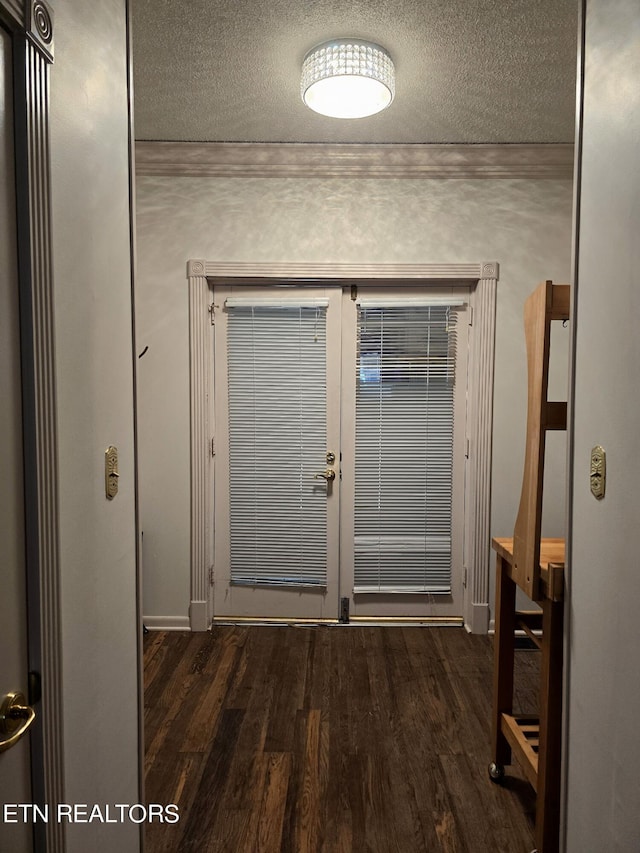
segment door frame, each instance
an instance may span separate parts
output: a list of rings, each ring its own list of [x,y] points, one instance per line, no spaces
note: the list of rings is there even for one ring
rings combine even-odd
[[[50,70],[54,54],[52,9],[45,0],[0,0],[0,20],[12,39],[13,60],[17,236],[21,350],[28,639],[30,672],[38,674],[45,689],[41,699],[33,695],[39,715],[31,734],[32,792],[34,804],[64,802],[60,582],[59,539],[59,505],[57,489],[57,444],[49,135]],[[34,849],[52,852],[65,850],[65,826],[53,821],[34,824]]]
[[[467,473],[465,487],[464,603],[463,610],[465,627],[472,633],[487,633],[489,625],[490,526],[496,302],[499,264],[495,262],[447,264],[347,264],[212,262],[201,259],[190,259],[186,269],[189,298],[190,446],[190,559],[191,593],[189,616],[191,631],[207,631],[212,620],[213,536],[213,474],[212,455],[215,451],[213,404],[213,332],[216,309],[212,295],[217,284],[248,285],[299,284],[382,285],[387,288],[418,283],[426,288],[457,283],[469,287],[471,298],[467,416]]]

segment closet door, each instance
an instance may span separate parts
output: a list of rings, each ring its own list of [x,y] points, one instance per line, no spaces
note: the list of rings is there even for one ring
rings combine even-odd
[[[462,616],[462,600],[468,292],[455,289],[444,291],[405,289],[382,292],[380,288],[359,288],[357,300],[343,299],[343,403],[342,440],[343,508],[341,562],[341,596],[349,600],[351,616],[456,618]]]
[[[335,288],[274,287],[258,288],[238,287],[216,288],[215,361],[214,395],[215,427],[214,616],[220,617],[336,619],[338,613],[340,362],[340,292]]]

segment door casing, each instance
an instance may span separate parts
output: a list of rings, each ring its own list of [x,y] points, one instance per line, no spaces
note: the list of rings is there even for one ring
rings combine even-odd
[[[0,598],[0,620],[3,636],[3,650],[0,656],[0,701],[8,692],[19,692],[28,696],[28,645],[23,459],[22,375],[21,364],[19,288],[17,257],[17,237],[13,108],[12,38],[0,24],[0,172],[5,178],[0,184],[0,400],[0,439],[3,451],[0,467],[2,471],[2,494],[0,498],[0,539],[3,551],[2,594]],[[30,777],[31,773],[30,735],[26,735],[1,756],[0,799],[2,803],[33,803]],[[3,825],[3,840],[17,851],[31,850],[31,828],[27,823],[16,820]]]
[[[453,264],[344,264],[230,263],[191,259],[187,264],[190,339],[191,509],[191,579],[190,626],[192,630],[208,630],[212,617],[213,532],[212,528],[213,476],[211,441],[213,437],[212,346],[216,307],[213,292],[222,284],[261,286],[272,284],[319,283],[347,285],[379,284],[388,287],[416,284],[426,289],[456,283],[469,286],[471,311],[467,440],[469,446],[465,489],[464,624],[470,632],[487,633],[489,623],[490,520],[496,299],[500,265],[496,262]]]
[[[61,635],[57,466],[57,433],[52,256],[50,142],[49,138],[50,74],[54,50],[53,14],[46,0],[41,0],[37,15],[31,14],[31,5],[24,0],[0,1],[0,20],[10,37],[13,59],[13,100],[16,230],[20,331],[20,353],[26,577],[28,621],[28,670],[33,674],[31,685],[43,684],[45,693],[40,701],[37,685],[30,692],[37,715],[29,734],[31,759],[31,801],[41,806],[64,801],[62,756],[64,723],[62,710]],[[33,824],[34,850],[64,850],[65,825],[51,821]]]

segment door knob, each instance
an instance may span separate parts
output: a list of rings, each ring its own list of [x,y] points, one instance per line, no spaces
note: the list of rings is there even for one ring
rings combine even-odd
[[[314,475],[314,479],[324,479],[328,482],[335,480],[336,475],[333,469],[328,468],[323,472],[321,472]]]
[[[0,752],[8,750],[25,734],[34,721],[36,716],[35,711],[26,702],[25,696],[21,693],[13,692],[5,695],[0,708]]]

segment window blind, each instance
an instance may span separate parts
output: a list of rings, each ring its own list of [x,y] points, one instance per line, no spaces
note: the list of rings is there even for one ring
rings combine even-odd
[[[229,405],[231,584],[322,587],[326,585],[327,540],[326,485],[312,476],[323,468],[326,451],[326,308],[322,305],[228,305],[228,401]]]
[[[453,427],[457,312],[454,305],[414,305],[402,306],[358,306],[356,398],[356,459],[355,490],[354,592],[447,593],[451,591]]]

